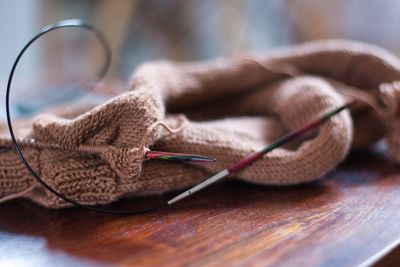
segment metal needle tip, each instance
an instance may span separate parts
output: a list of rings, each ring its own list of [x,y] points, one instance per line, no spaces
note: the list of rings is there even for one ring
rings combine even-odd
[[[180,153],[169,152],[159,151],[148,151],[146,154],[146,158],[149,159],[153,159],[166,160],[175,161],[196,162],[215,162],[216,160],[215,158],[199,155]]]

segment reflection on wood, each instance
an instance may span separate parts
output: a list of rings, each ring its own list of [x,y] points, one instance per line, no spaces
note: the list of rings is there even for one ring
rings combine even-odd
[[[228,181],[211,188],[183,202],[160,211],[139,216],[123,217],[110,216],[74,209],[51,211],[39,207],[26,201],[15,201],[0,205],[0,263],[15,263],[52,266],[56,263],[62,266],[80,265],[89,266],[116,264],[131,266],[186,266],[190,264],[198,266],[258,265],[285,266],[352,266],[379,260],[383,251],[400,240],[400,193],[400,170],[379,152],[367,152],[353,155],[333,173],[321,181],[302,186],[282,188],[257,186],[235,181]],[[160,199],[134,199],[122,201],[116,205],[126,208],[150,204]]]

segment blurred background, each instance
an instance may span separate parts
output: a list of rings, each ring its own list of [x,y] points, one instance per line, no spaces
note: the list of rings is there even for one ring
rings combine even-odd
[[[112,66],[109,73],[125,83],[139,63],[149,60],[162,58],[174,60],[197,60],[231,55],[235,53],[267,51],[276,47],[312,40],[330,38],[343,38],[360,40],[379,45],[390,50],[396,54],[400,54],[400,1],[392,0],[334,0],[330,1],[312,0],[201,0],[144,0],[140,1],[116,0],[83,1],[73,0],[56,1],[52,0],[15,0],[11,1],[0,1],[0,31],[2,36],[0,44],[0,80],[3,84],[0,97],[4,99],[4,90],[11,66],[18,52],[28,40],[44,26],[64,19],[77,18],[83,19],[101,29],[109,39],[113,52]],[[87,67],[88,63],[97,66],[101,60],[99,54],[91,54],[94,50],[80,50],[78,46],[82,45],[81,38],[74,38],[64,33],[63,37],[57,36],[43,40],[24,57],[15,77],[15,99],[36,100],[38,106],[49,99],[47,91],[56,87],[54,81],[64,84],[63,76],[76,77],[65,74],[66,70],[82,71],[82,69],[64,66],[83,66]],[[26,103],[19,105],[18,113],[28,113],[35,108]],[[71,97],[71,93],[55,97],[62,99]],[[82,51],[88,52],[84,56]]]

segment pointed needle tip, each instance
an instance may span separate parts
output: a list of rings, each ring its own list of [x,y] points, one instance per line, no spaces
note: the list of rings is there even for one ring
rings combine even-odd
[[[216,162],[216,159],[215,158],[205,157],[194,157],[190,159],[189,160],[189,161],[200,162]]]
[[[169,160],[174,161],[178,161],[199,162],[214,162],[217,160],[213,157],[209,157],[198,155],[191,154],[177,153],[170,152],[156,151],[148,151],[146,154],[147,159]]]

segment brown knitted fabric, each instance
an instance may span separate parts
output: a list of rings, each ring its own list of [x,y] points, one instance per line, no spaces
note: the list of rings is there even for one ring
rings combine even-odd
[[[400,160],[400,135],[398,131],[387,127],[386,122],[395,125],[400,88],[395,81],[400,79],[400,62],[396,57],[377,47],[348,41],[323,41],[278,50],[266,55],[256,56],[247,55],[207,62],[193,63],[175,63],[163,61],[144,64],[134,73],[129,91],[113,98],[102,105],[92,108],[77,107],[59,108],[51,115],[45,114],[31,120],[18,123],[18,134],[24,143],[24,153],[34,167],[49,184],[63,193],[86,204],[110,203],[123,196],[156,194],[187,187],[197,183],[213,172],[226,168],[241,158],[263,147],[291,129],[301,126],[325,112],[343,104],[345,97],[355,96],[368,102],[375,110],[362,105],[356,106],[352,112],[354,123],[348,111],[342,112],[311,134],[284,148],[277,149],[240,173],[237,178],[260,184],[279,185],[297,184],[317,179],[335,167],[344,157],[351,146],[365,147],[386,136],[395,159]],[[16,197],[24,197],[48,207],[59,207],[67,205],[40,186],[28,172],[13,151],[6,127],[1,125],[0,147],[4,148],[0,153],[0,196],[3,201]],[[158,161],[144,161],[144,154],[149,147],[159,150],[215,156],[217,163],[194,164]]]

